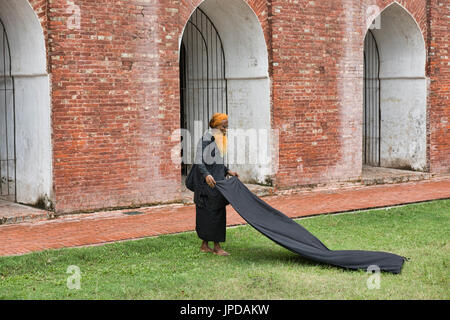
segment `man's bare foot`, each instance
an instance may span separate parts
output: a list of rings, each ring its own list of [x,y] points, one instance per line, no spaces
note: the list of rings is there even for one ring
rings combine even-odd
[[[212,251],[214,250],[209,247],[203,248],[205,247],[202,247],[199,249],[203,252],[208,252],[209,253],[214,252]]]
[[[220,256],[226,256],[230,255],[230,254],[222,249],[223,250],[218,250],[216,251],[215,249],[213,253]]]
[[[215,247],[213,251],[214,254],[222,256],[226,256],[230,255],[229,253],[225,251],[221,248],[219,247]]]
[[[209,253],[213,252],[213,249],[210,248],[207,243],[203,242],[205,243],[202,243],[200,250],[203,252],[207,252]]]

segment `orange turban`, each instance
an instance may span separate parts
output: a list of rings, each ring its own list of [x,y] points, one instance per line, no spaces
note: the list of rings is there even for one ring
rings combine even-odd
[[[223,113],[215,113],[212,117],[209,123],[209,124],[211,128],[215,128],[221,124],[223,120],[228,120],[228,115]]]
[[[223,133],[216,129],[215,128],[219,126],[224,120],[228,120],[228,115],[227,115],[223,113],[215,113],[212,117],[210,121],[210,127],[214,129],[214,134],[216,144],[219,150],[222,157],[223,157],[226,152],[227,154],[227,137]]]

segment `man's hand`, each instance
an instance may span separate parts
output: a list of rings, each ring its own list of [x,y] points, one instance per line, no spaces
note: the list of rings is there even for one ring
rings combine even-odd
[[[238,173],[230,170],[228,170],[227,174],[233,176],[239,177]]]
[[[207,184],[212,188],[214,188],[214,187],[216,183],[216,182],[213,177],[212,175],[208,175],[205,179]]]

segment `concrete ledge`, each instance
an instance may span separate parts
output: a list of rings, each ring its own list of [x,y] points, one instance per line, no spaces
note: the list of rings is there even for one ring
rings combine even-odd
[[[54,218],[54,214],[53,212],[40,209],[25,205],[4,200],[0,200],[0,225],[7,224],[15,224],[25,222],[30,222],[34,221],[45,220]]]

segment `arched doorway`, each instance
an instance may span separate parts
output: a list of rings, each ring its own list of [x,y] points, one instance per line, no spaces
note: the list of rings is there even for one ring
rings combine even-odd
[[[425,61],[426,57],[425,44],[421,31],[415,20],[406,9],[396,2],[383,9],[379,16],[379,26],[367,32],[364,44],[364,104],[363,155],[364,163],[374,166],[421,171],[426,170],[426,90]]]
[[[2,116],[7,116],[1,125],[4,129],[0,131],[0,143],[3,143],[2,160],[4,160],[5,148],[5,142],[8,147],[8,158],[2,162],[2,177],[10,183],[8,187],[9,193],[7,199],[21,203],[37,205],[51,209],[53,196],[52,183],[51,121],[50,108],[50,85],[47,70],[47,58],[44,33],[38,17],[27,0],[6,0],[0,2],[0,20],[2,21],[4,34],[7,38],[8,50],[3,46],[4,52],[1,56],[6,62],[10,61],[9,67],[3,77],[10,85],[6,84],[8,98]],[[4,163],[8,163],[9,173],[4,174]],[[6,188],[3,183],[1,188]]]
[[[16,168],[15,161],[15,118],[14,95],[14,80],[11,74],[11,60],[9,43],[7,34],[2,21],[0,19],[0,108],[0,166],[1,178],[0,199],[11,201],[16,201],[16,195],[15,172]]]
[[[223,113],[228,113],[227,94],[227,81],[225,77],[225,56],[220,35],[209,17],[198,7],[191,16],[186,26],[182,40],[180,51],[180,82],[181,128],[193,133],[196,125],[200,127],[201,132],[205,131],[208,127],[208,121],[214,113],[218,112]],[[192,163],[192,156],[195,151],[195,143],[191,143],[187,146],[191,149],[189,151],[184,148],[182,156],[182,174],[186,175]]]
[[[263,31],[257,16],[244,0],[205,0],[193,12],[184,29],[180,43],[180,70],[181,106],[181,119],[197,119],[202,123],[199,136],[190,131],[191,146],[186,142],[183,147],[193,151],[202,132],[206,130],[209,116],[216,112],[227,112],[229,116],[229,154],[226,159],[231,169],[238,171],[242,181],[265,184],[273,173],[274,167],[270,153],[275,139],[271,136],[270,105],[270,82],[268,72],[268,53]],[[248,142],[257,134],[258,147],[267,152],[255,152],[255,144]],[[230,134],[240,129],[240,139],[234,139]],[[183,161],[186,156],[193,158],[193,154],[183,154]],[[182,122],[180,127],[185,128],[189,125]],[[194,109],[185,107],[193,105]],[[251,158],[256,154],[258,158]]]
[[[376,41],[370,29],[366,35],[364,43],[364,98],[363,121],[363,163],[372,166],[380,166],[380,115],[380,89],[379,66],[380,66],[378,48]]]

